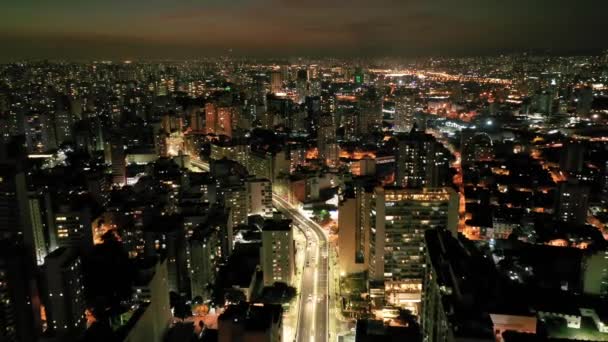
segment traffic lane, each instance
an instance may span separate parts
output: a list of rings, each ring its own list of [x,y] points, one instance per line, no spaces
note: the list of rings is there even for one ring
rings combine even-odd
[[[328,263],[327,258],[322,257],[319,261],[319,275],[317,283],[318,303],[316,315],[316,324],[319,331],[324,333],[316,335],[318,341],[327,341],[328,323],[329,316],[328,313],[328,298],[328,278],[327,265]]]
[[[306,267],[304,270],[301,294],[301,304],[300,308],[301,312],[299,325],[298,326],[298,341],[304,341],[308,342],[310,339],[310,334],[313,326],[314,308],[312,302],[309,298],[312,298],[314,289],[313,282],[314,284],[314,270],[310,267]]]

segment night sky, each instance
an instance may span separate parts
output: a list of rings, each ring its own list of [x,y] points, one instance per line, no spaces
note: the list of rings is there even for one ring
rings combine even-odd
[[[4,0],[0,5],[0,59],[31,58],[189,58],[206,55],[225,54],[230,48],[235,55],[283,56],[299,54],[310,55],[365,56],[374,55],[401,55],[405,56],[494,54],[513,51],[550,49],[554,52],[576,52],[608,47],[608,0],[317,0],[35,0]]]

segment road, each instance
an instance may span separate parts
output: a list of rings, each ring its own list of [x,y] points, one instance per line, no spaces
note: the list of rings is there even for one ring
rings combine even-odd
[[[328,283],[329,266],[328,261],[328,241],[325,233],[320,226],[303,215],[295,208],[277,195],[273,195],[274,206],[303,229],[308,241],[305,257],[305,263],[300,290],[301,298],[299,317],[299,322],[296,335],[297,341],[304,342],[327,341],[329,316]]]
[[[277,195],[273,193],[273,203],[275,207],[301,228],[306,236],[307,244],[305,252],[305,263],[299,290],[300,296],[300,302],[298,316],[298,324],[296,336],[296,340],[302,342],[328,342],[329,320],[329,272],[328,239],[326,234],[320,226],[305,216],[289,203]],[[191,165],[205,171],[209,171],[209,164],[192,158]]]

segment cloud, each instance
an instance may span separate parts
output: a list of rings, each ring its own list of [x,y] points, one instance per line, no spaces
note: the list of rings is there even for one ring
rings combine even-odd
[[[36,51],[35,40],[40,46],[41,56],[52,51],[43,47],[60,45],[66,54],[71,51],[78,56],[87,52],[78,50],[87,45],[90,52],[110,54],[172,54],[176,56],[221,51],[231,48],[242,53],[287,55],[292,53],[361,54],[396,54],[419,55],[443,53],[472,54],[506,50],[536,48],[573,49],[608,46],[608,32],[602,16],[608,6],[608,1],[592,0],[580,0],[576,3],[564,0],[457,0],[252,0],[212,1],[176,0],[170,3],[159,0],[129,0],[127,5],[116,8],[117,0],[108,3],[97,0],[90,0],[91,5],[71,8],[58,6],[53,12],[45,13],[34,6],[27,12],[24,4],[19,13],[30,13],[26,16],[10,19],[0,10],[0,33],[16,35],[27,33],[30,41],[14,39],[7,41],[5,54],[15,51]],[[115,47],[109,41],[122,42]],[[22,0],[27,4],[33,0]]]

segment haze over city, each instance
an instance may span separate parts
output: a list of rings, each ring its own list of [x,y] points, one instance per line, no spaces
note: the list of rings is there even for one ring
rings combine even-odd
[[[210,0],[46,1],[24,0],[0,4],[0,342],[369,342],[461,342],[608,341],[608,34],[606,1],[358,0]]]

